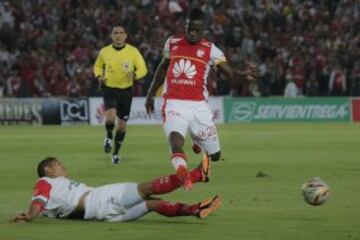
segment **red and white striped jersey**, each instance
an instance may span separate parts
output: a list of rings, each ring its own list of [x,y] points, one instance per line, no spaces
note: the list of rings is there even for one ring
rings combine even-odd
[[[65,217],[71,213],[75,209],[78,204],[79,200],[84,193],[89,191],[93,189],[93,188],[81,183],[76,182],[64,177],[51,178],[47,177],[42,177],[36,182],[32,199],[32,204],[36,204],[40,206],[43,210],[43,214],[49,217],[55,218],[56,217]]]
[[[205,40],[202,40],[195,44],[192,44],[185,39],[185,37],[178,38],[174,37],[170,37],[167,41],[164,48],[164,56],[170,59],[170,63],[167,71],[163,93],[163,97],[169,99],[174,99],[200,101],[206,100],[208,96],[208,92],[206,86],[209,72],[211,67],[221,62],[225,62],[226,59],[222,51],[212,43]]]

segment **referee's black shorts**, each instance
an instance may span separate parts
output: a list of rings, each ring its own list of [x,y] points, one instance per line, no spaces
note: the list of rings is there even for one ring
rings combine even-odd
[[[106,111],[107,110],[112,108],[116,108],[117,116],[121,119],[125,121],[127,121],[129,117],[130,113],[132,100],[133,92],[133,88],[131,87],[125,89],[115,88],[104,86],[103,91],[103,98]]]

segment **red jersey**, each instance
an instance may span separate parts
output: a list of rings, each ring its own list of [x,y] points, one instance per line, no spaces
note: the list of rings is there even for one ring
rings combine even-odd
[[[195,44],[192,44],[183,37],[180,38],[170,37],[167,41],[164,48],[164,56],[170,59],[170,63],[167,72],[164,86],[163,97],[169,99],[189,100],[198,101],[206,100],[208,96],[208,92],[206,86],[209,73],[211,67],[221,62],[225,62],[226,58],[221,50],[217,48],[214,44],[205,40],[202,40]]]

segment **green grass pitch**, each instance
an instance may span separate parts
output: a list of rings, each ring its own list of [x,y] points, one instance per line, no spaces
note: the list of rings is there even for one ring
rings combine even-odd
[[[22,239],[27,240],[99,239],[104,240],[120,239],[191,240],[195,239],[218,240],[222,239],[259,240],[349,240],[360,239],[360,125],[339,123],[279,124],[231,124],[218,126],[225,161],[215,162],[212,166],[212,176],[210,182],[197,184],[191,192],[186,192],[182,189],[162,197],[169,200],[195,203],[218,193],[223,197],[223,205],[217,212],[202,220],[190,217],[174,218],[166,218],[152,213],[137,221],[126,223],[114,223],[48,219],[42,218],[28,224],[12,224],[7,221],[12,217],[27,208],[36,176],[35,169],[39,160],[46,156],[56,156],[65,163],[72,178],[94,186],[110,183],[128,181],[142,182],[158,176],[174,173],[170,164],[168,146],[161,126],[129,126],[125,143],[122,150],[123,161],[118,165],[111,165],[109,156],[102,153],[102,144],[104,133],[103,127],[80,126],[0,126],[0,240]],[[315,207],[308,205],[303,201],[300,191],[301,184],[310,176],[320,176],[331,186],[331,197],[323,206]],[[194,167],[200,162],[200,158],[191,152],[189,138],[186,143],[190,166]],[[255,177],[260,170],[266,173],[268,177]]]

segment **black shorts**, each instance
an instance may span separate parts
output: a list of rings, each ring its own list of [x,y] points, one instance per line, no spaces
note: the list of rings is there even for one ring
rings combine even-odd
[[[103,91],[103,96],[105,108],[107,110],[112,108],[116,108],[116,113],[119,118],[125,121],[127,121],[128,120],[131,108],[132,99],[133,93],[133,89],[132,87],[124,89],[114,88],[104,86]]]

